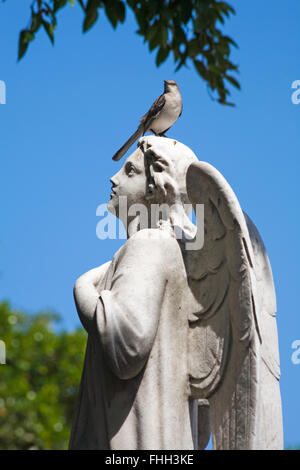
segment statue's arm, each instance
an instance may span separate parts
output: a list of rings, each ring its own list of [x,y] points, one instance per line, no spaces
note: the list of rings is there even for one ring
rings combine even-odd
[[[91,331],[92,323],[99,298],[99,285],[109,266],[111,262],[107,262],[99,267],[93,269],[84,274],[78,278],[74,286],[74,290],[73,290],[75,302],[78,314],[81,322],[87,332]]]
[[[122,379],[129,379],[135,377],[142,369],[146,362],[153,345],[156,333],[166,286],[170,269],[173,243],[177,244],[174,239],[162,240],[141,239],[135,236],[127,241],[124,250],[117,263],[113,274],[111,290],[102,290],[96,311],[96,327],[107,362],[113,373]]]

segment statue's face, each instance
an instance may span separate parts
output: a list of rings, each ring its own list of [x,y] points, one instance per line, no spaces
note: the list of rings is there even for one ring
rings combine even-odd
[[[111,178],[112,188],[111,198],[107,206],[109,211],[119,216],[120,195],[127,198],[127,208],[129,209],[132,204],[146,204],[146,192],[147,184],[144,161],[144,155],[141,149],[139,147],[133,154],[128,157],[120,171]]]

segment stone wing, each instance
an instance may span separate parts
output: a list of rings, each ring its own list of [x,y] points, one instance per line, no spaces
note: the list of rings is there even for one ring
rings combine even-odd
[[[282,448],[281,404],[278,380],[279,376],[277,333],[275,313],[275,295],[270,266],[260,237],[252,222],[243,213],[234,192],[220,173],[207,162],[195,162],[188,168],[186,180],[188,196],[196,212],[198,204],[204,204],[204,227],[198,226],[198,230],[204,230],[204,246],[200,249],[194,250],[186,244],[185,260],[190,288],[197,303],[197,310],[190,313],[190,384],[193,398],[208,399],[210,408],[210,419],[214,449],[227,449]]]

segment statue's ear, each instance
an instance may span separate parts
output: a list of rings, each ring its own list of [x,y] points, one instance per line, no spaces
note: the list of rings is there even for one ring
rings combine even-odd
[[[155,174],[155,165],[157,160],[157,156],[154,151],[149,149],[144,149],[145,170],[146,176],[146,198],[151,201],[152,199],[155,200],[157,191],[156,181]]]
[[[156,202],[156,199],[157,189],[154,182],[150,182],[147,178],[146,196],[146,199],[150,202]]]
[[[170,173],[170,168],[169,163],[166,159],[156,152],[154,151],[153,147],[148,146],[147,149],[144,149],[145,166],[145,170],[147,182],[147,187],[146,196],[148,200],[155,199],[159,193],[165,193],[164,189],[163,178],[163,173]]]

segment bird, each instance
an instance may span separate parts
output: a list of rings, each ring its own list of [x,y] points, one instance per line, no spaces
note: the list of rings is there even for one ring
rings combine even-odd
[[[112,158],[115,161],[119,161],[127,151],[139,137],[149,131],[153,132],[156,136],[163,136],[177,120],[182,115],[182,100],[178,84],[173,80],[164,80],[164,93],[159,96],[154,102],[149,110],[140,120],[140,124],[136,131],[116,153]]]

